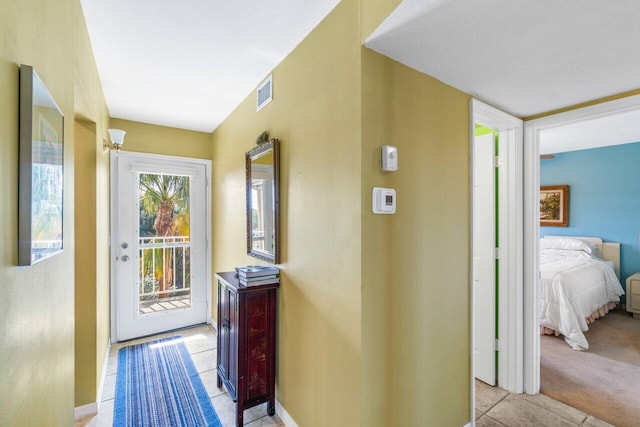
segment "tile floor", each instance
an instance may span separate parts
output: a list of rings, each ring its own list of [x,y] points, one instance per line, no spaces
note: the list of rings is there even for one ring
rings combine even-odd
[[[224,388],[218,390],[216,382],[216,340],[215,331],[209,324],[167,333],[113,345],[110,349],[106,376],[102,394],[99,414],[85,417],[75,422],[75,427],[111,427],[113,423],[113,414],[117,365],[117,354],[119,349],[124,346],[154,340],[159,338],[178,335],[184,338],[186,345],[208,393],[217,414],[224,427],[235,425],[235,404]],[[254,427],[268,427],[284,425],[276,415],[272,417],[267,416],[266,403],[249,409],[244,412],[244,425]]]
[[[555,427],[574,426],[599,427],[614,427],[609,424],[563,403],[542,394],[535,395],[517,394],[512,394],[498,387],[492,387],[476,379],[476,427],[485,427],[518,426],[520,427],[535,426]]]
[[[480,381],[476,381],[476,427],[530,426],[561,427],[567,426],[608,427],[612,426],[585,413],[541,394],[533,396],[529,395],[512,394],[498,387],[491,387]],[[195,365],[207,390],[218,416],[225,427],[234,425],[235,417],[235,404],[225,390],[216,388],[216,342],[215,331],[209,324],[196,327],[153,336],[114,345],[110,348],[109,357],[99,414],[86,417],[76,421],[75,427],[110,427],[113,423],[113,414],[118,350],[124,346],[176,335],[183,337]],[[258,427],[285,426],[277,416],[270,417],[266,413],[266,403],[245,411],[244,418],[245,426]]]

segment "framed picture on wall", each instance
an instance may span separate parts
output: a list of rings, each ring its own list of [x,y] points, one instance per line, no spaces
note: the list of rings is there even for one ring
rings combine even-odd
[[[567,227],[569,215],[568,213],[569,185],[557,185],[553,186],[540,186],[540,226],[550,226]]]

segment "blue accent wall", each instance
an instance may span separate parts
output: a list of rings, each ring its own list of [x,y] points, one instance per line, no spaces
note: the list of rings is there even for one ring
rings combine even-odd
[[[569,227],[540,227],[540,235],[565,235],[601,237],[605,241],[621,242],[621,282],[626,289],[626,278],[636,272],[640,272],[639,236],[640,232],[640,142],[628,144],[556,154],[554,159],[542,159],[540,166],[540,185],[569,185]]]

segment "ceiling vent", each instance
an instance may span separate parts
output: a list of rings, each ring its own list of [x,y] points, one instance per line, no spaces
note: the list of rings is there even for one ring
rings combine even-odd
[[[257,111],[259,111],[266,105],[272,101],[272,88],[273,90],[272,81],[272,75],[269,75],[266,80],[259,85],[257,89]]]

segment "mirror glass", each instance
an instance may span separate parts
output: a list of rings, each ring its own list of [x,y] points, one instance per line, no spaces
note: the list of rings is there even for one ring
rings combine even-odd
[[[48,90],[31,66],[21,65],[20,74],[20,131],[19,238],[18,265],[30,265],[61,252],[63,247],[63,135],[64,117]]]
[[[269,262],[280,263],[279,250],[279,232],[278,228],[279,222],[278,196],[279,184],[279,143],[277,139],[273,139],[260,145],[246,153],[246,187],[247,209],[247,254]]]

